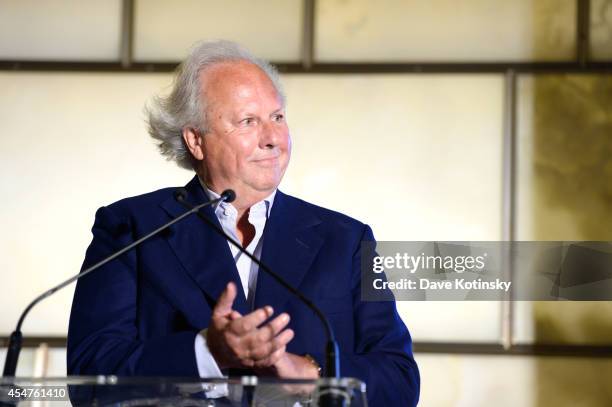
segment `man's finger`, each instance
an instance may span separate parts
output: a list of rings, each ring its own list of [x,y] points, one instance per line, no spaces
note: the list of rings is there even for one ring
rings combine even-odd
[[[260,362],[264,364],[268,363],[266,360],[274,353],[279,349],[283,348],[293,339],[294,335],[294,330],[288,329],[284,331],[271,341],[266,342],[253,349],[250,353],[251,358],[256,362]]]
[[[265,321],[273,314],[273,310],[271,306],[266,306],[250,313],[241,318],[234,320],[230,323],[230,329],[233,333],[237,335],[242,336],[254,330]]]
[[[270,355],[267,362],[269,367],[270,366],[275,365],[280,359],[284,354],[286,351],[286,346],[283,346],[275,351],[271,354]]]
[[[231,320],[235,320],[241,318],[242,318],[242,314],[241,314],[237,311],[233,309],[229,317]]]
[[[270,341],[264,342],[254,346],[250,354],[252,359],[256,361],[264,359],[269,357],[269,355],[273,353],[280,348],[284,347],[293,339],[294,335],[294,331],[290,329],[287,329]]]
[[[268,341],[275,337],[279,333],[286,327],[290,320],[289,314],[282,313],[271,321],[262,327],[258,329],[256,340],[263,342]]]
[[[232,307],[237,293],[235,283],[229,282],[225,289],[220,296],[215,307],[213,311],[213,316],[228,316],[232,311]]]
[[[274,365],[283,356],[286,351],[286,346],[284,346],[271,353],[266,357],[262,359],[254,361],[254,366],[260,368],[269,367]]]
[[[291,329],[286,329],[277,336],[276,336],[274,340],[274,345],[275,349],[277,349],[287,345],[294,337],[294,331]]]

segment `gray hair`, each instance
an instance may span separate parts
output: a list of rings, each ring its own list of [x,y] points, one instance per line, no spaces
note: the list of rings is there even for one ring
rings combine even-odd
[[[200,130],[204,134],[207,130],[207,125],[205,92],[201,92],[200,72],[205,69],[215,64],[234,61],[247,61],[257,66],[264,71],[271,81],[282,100],[284,106],[285,98],[277,70],[268,62],[255,57],[246,50],[234,42],[223,40],[201,42],[195,45],[186,60],[182,62],[176,71],[172,89],[167,97],[155,96],[145,108],[149,135],[156,140],[160,153],[169,160],[175,161],[181,168],[194,169],[195,161],[185,143],[182,134],[184,128],[192,128]]]

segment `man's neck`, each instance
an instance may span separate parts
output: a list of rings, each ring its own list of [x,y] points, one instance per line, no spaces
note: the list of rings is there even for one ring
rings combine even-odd
[[[238,214],[236,218],[240,221],[244,217],[248,218],[249,209],[254,205],[262,201],[272,193],[273,191],[269,193],[252,196],[246,196],[242,193],[243,199],[239,199],[240,193],[239,191],[235,191],[237,196],[236,200],[232,204],[236,209]]]
[[[258,191],[250,189],[236,189],[232,188],[236,194],[236,199],[231,204],[237,211],[237,219],[239,224],[241,219],[244,221],[248,219],[248,213],[250,208],[257,203],[262,201],[274,193],[275,189],[268,191]],[[206,181],[203,177],[199,175],[202,186],[219,195],[225,190],[228,189],[221,186],[214,185],[213,183]]]

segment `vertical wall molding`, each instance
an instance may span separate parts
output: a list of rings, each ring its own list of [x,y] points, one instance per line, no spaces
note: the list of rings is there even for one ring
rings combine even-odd
[[[512,70],[507,70],[504,77],[504,123],[502,151],[502,240],[508,242],[503,252],[504,278],[508,281],[512,281],[514,264],[512,256],[512,243],[516,237],[516,154],[516,131],[517,125],[516,121],[517,85],[516,72]],[[501,313],[501,341],[503,348],[507,350],[511,348],[513,340],[514,315],[511,291],[505,295],[505,300],[500,301]]]
[[[314,62],[314,46],[315,24],[315,0],[303,0],[303,19],[302,54],[302,66],[305,70],[309,70],[312,66]]]
[[[134,11],[134,0],[122,0],[121,28],[120,47],[120,60],[122,68],[128,68],[132,66],[133,46]]]

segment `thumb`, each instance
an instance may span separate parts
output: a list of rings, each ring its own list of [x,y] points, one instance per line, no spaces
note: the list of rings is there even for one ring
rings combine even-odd
[[[213,311],[213,316],[228,316],[232,311],[232,306],[237,294],[236,287],[234,283],[230,282],[220,296],[215,307]]]

